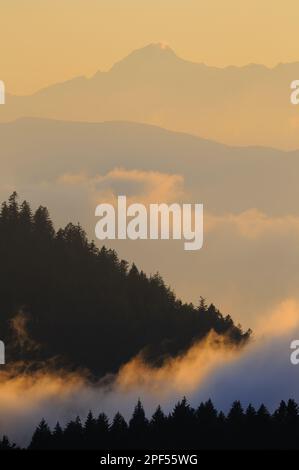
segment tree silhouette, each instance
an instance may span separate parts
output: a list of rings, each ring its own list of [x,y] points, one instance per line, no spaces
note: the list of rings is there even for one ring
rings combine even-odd
[[[108,418],[105,413],[100,413],[96,421],[96,430],[99,441],[99,446],[101,449],[105,449],[107,445],[108,440],[109,426],[109,422]]]
[[[167,417],[164,413],[160,405],[159,405],[153,414],[149,424],[150,434],[149,443],[150,447],[154,448],[158,447],[159,448],[167,448],[169,444],[169,440],[167,439],[168,433],[168,421]]]
[[[195,418],[195,413],[187,401],[185,396],[181,401],[177,402],[171,415],[171,426],[170,424],[172,439],[176,446],[177,446],[179,442],[183,443],[187,443],[190,438],[190,434],[192,434],[194,428]]]
[[[2,439],[1,441],[0,439],[0,451],[5,450],[13,450],[17,449],[16,444],[9,441],[8,437],[4,435]]]
[[[76,417],[75,421],[70,421],[67,425],[64,432],[64,448],[67,449],[82,449],[84,446],[83,434],[83,430],[80,418]]]
[[[97,439],[97,422],[93,415],[91,411],[89,411],[84,426],[84,434],[85,448],[89,449],[93,449],[96,448],[97,444],[97,440],[95,440],[95,438]]]
[[[29,447],[32,450],[44,450],[51,449],[52,439],[52,434],[48,425],[44,419],[42,419],[42,420],[35,431],[32,437],[31,443]]]
[[[118,412],[115,416],[110,427],[106,414],[101,413],[96,420],[90,410],[82,427],[79,417],[67,424],[63,430],[58,422],[52,433],[46,421],[42,420],[33,434],[28,450],[55,449],[93,449],[97,450],[124,449],[155,449],[159,450],[214,449],[295,449],[299,450],[299,419],[297,403],[291,398],[287,403],[281,402],[277,410],[271,415],[263,403],[256,411],[252,405],[248,406],[245,413],[240,402],[236,400],[226,416],[222,411],[218,413],[211,400],[200,404],[195,411],[188,403],[185,397],[174,406],[173,412],[166,416],[162,409],[159,405],[149,422],[146,417],[145,412],[140,400],[136,405],[128,426],[122,415]],[[18,448],[5,436],[0,441],[0,450],[14,450]]]
[[[147,418],[146,419],[144,408],[139,398],[136,407],[135,405],[134,411],[132,417],[129,422],[129,431],[131,440],[136,448],[143,448],[146,442],[148,435],[148,428],[149,424]]]
[[[52,448],[60,450],[63,449],[63,431],[59,423],[60,422],[57,422],[53,431],[52,436]]]
[[[114,417],[114,418],[110,428],[110,444],[112,448],[117,449],[123,449],[127,447],[128,443],[128,426],[123,416],[122,416],[118,411]]]

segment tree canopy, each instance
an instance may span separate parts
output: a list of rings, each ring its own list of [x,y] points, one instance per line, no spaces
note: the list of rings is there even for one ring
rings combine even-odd
[[[98,417],[90,411],[83,422],[78,417],[70,421],[63,427],[58,423],[51,429],[43,418],[32,435],[28,449],[32,450],[67,449],[73,450],[82,449],[107,450],[114,449],[182,450],[227,449],[299,449],[298,435],[299,431],[299,422],[298,405],[293,399],[289,399],[287,403],[282,401],[277,409],[271,414],[263,403],[256,410],[251,404],[244,410],[240,402],[236,400],[226,414],[217,410],[211,400],[200,403],[197,408],[193,408],[185,397],[177,403],[171,413],[165,415],[160,405],[150,418],[147,418],[142,404],[139,400],[128,423],[118,411],[111,420],[102,412]],[[18,449],[5,435],[0,442],[0,450]]]

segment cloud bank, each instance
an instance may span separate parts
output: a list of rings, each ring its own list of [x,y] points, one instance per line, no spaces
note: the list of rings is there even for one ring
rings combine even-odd
[[[234,400],[239,399],[246,407],[250,402],[257,406],[264,402],[271,410],[283,399],[294,398],[299,401],[298,368],[290,363],[290,342],[299,336],[299,303],[292,299],[286,299],[271,312],[268,312],[268,324],[262,324],[253,342],[244,349],[233,348],[222,338],[213,333],[206,339],[192,346],[187,353],[175,359],[168,360],[162,368],[153,368],[145,364],[140,355],[122,367],[116,377],[108,377],[95,384],[91,384],[83,372],[54,371],[46,367],[36,372],[23,370],[22,374],[18,373],[18,364],[13,367],[2,366],[0,374],[0,412],[1,416],[0,433],[6,433],[20,444],[27,445],[34,428],[44,416],[52,428],[58,419],[63,425],[78,415],[84,420],[90,408],[95,414],[105,411],[111,419],[118,410],[128,419],[138,398],[142,398],[148,417],[152,413],[157,405],[161,404],[165,411],[170,411],[176,401],[186,395],[193,406],[198,406],[201,401],[211,398],[219,409],[226,411]]]

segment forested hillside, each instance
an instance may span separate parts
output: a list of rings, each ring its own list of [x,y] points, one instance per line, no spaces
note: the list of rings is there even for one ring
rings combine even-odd
[[[230,316],[223,316],[213,305],[207,306],[202,298],[198,307],[182,303],[166,285],[158,274],[148,277],[134,265],[130,266],[123,260],[119,260],[116,253],[103,247],[99,249],[89,241],[80,225],[68,224],[65,228],[55,231],[47,209],[40,206],[33,214],[28,202],[18,203],[17,193],[13,193],[2,205],[0,216],[0,338],[5,341],[8,363],[21,360],[37,362],[55,357],[70,367],[83,367],[89,370],[93,376],[99,377],[109,372],[116,372],[120,366],[143,350],[145,359],[156,365],[162,364],[164,359],[184,352],[193,342],[205,337],[212,329],[235,344],[242,344],[249,339],[250,331],[244,333],[239,326],[235,326]]]

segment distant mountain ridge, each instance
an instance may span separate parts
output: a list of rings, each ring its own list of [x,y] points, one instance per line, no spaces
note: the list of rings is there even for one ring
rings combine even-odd
[[[43,89],[29,96],[17,96],[7,95],[7,105],[0,109],[0,122],[10,121],[23,116],[93,122],[116,120],[140,122],[157,125],[175,131],[187,132],[207,138],[230,144],[241,145],[262,145],[286,148],[299,148],[299,110],[290,103],[290,83],[299,77],[299,62],[287,64],[280,64],[273,68],[252,64],[242,67],[231,67],[219,68],[192,62],[179,58],[170,47],[159,44],[152,44],[140,49],[136,50],[112,66],[108,72],[97,72],[92,78],[78,77]]]
[[[123,167],[128,171],[138,170],[146,172],[156,172],[182,175],[187,189],[213,213],[233,212],[238,213],[254,207],[270,215],[299,214],[297,201],[299,197],[297,178],[299,170],[299,151],[286,152],[264,147],[232,147],[184,133],[177,133],[150,125],[128,122],[105,122],[101,123],[67,122],[43,119],[26,118],[10,123],[0,123],[1,155],[0,153],[2,190],[0,197],[7,197],[6,187],[31,188],[44,182],[55,181],[65,174],[85,174],[90,176],[103,175],[115,168]]]

